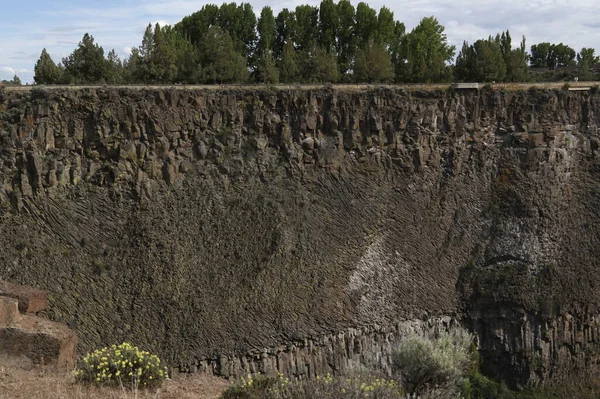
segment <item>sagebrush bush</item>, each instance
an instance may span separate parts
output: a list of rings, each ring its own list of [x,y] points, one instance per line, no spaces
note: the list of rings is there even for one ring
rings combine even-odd
[[[429,391],[456,389],[461,381],[472,369],[474,360],[472,353],[473,336],[464,330],[456,329],[448,332],[443,332],[434,340],[429,339],[413,334],[403,340],[393,354],[393,364],[396,371],[400,375],[403,385],[410,394],[418,397]]]
[[[280,374],[278,377],[258,375],[253,377],[244,378],[233,384],[222,394],[221,399],[312,399],[316,398],[323,399],[365,399],[369,398],[384,399],[402,399],[406,396],[404,390],[393,380],[388,380],[372,375],[362,375],[351,377],[334,377],[329,375],[310,380],[297,380],[291,381]]]
[[[122,386],[133,389],[142,388],[155,388],[161,386],[167,377],[167,368],[161,365],[160,359],[155,355],[142,351],[128,343],[122,343],[91,352],[84,357],[82,367],[75,371],[75,375],[78,381],[97,385],[110,386]]]

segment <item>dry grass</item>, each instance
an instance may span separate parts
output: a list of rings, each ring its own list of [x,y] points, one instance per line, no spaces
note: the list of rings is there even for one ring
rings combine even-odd
[[[99,388],[77,384],[71,373],[56,370],[50,367],[33,366],[27,359],[8,359],[0,357],[0,399],[139,399],[147,398],[158,399],[214,399],[224,391],[229,385],[228,381],[214,376],[199,374],[179,377],[166,381],[163,387],[156,391],[136,391],[120,388]]]

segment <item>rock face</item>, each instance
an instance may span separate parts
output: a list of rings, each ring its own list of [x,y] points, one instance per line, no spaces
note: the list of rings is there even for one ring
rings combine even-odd
[[[38,316],[34,313],[45,310],[47,306],[46,295],[43,291],[29,287],[11,284],[0,280],[0,354],[17,357],[24,356],[36,364],[52,365],[65,369],[71,369],[75,366],[77,339],[76,333],[63,325]]]
[[[83,351],[127,339],[185,370],[212,369],[231,376],[273,367],[300,376],[320,370],[339,372],[360,362],[385,365],[391,347],[413,323],[428,331],[458,320],[475,332],[488,371],[507,377],[513,384],[563,375],[593,364],[599,352],[597,259],[600,251],[600,138],[598,134],[600,95],[556,90],[452,92],[352,87],[311,89],[106,89],[3,91],[0,100],[0,276],[46,289],[53,307],[48,316],[79,331]]]

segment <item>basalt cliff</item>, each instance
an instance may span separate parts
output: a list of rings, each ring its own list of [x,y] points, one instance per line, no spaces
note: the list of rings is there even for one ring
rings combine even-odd
[[[599,287],[600,223],[600,95],[594,92],[542,89],[461,91],[410,90],[392,87],[262,87],[246,88],[44,88],[0,91],[0,278],[41,288],[49,292],[50,310],[45,315],[78,331],[81,352],[125,340],[157,353],[171,365],[186,371],[211,371],[227,376],[274,370],[301,377],[371,365],[388,369],[391,348],[410,330],[427,333],[459,323],[475,333],[486,371],[506,378],[512,385],[576,374],[598,362],[600,335]]]

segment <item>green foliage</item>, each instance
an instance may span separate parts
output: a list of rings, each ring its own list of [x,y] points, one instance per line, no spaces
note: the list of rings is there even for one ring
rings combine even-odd
[[[273,83],[280,81],[288,83],[349,82],[394,82],[431,83],[451,82],[455,75],[458,81],[500,81],[521,82],[529,79],[529,60],[534,67],[574,66],[577,58],[577,76],[583,80],[593,80],[595,76],[591,68],[599,59],[592,48],[584,48],[578,53],[564,44],[539,43],[531,47],[531,57],[527,54],[524,37],[519,48],[512,48],[512,39],[508,31],[470,44],[465,42],[453,68],[451,64],[456,50],[447,40],[444,27],[433,17],[424,18],[409,34],[402,22],[396,20],[392,11],[384,6],[378,11],[362,1],[354,7],[350,0],[322,0],[319,6],[298,5],[292,10],[284,8],[275,16],[270,6],[263,7],[258,20],[250,3],[208,4],[173,26],[147,25],[140,47],[133,49],[128,59],[121,61],[113,49],[105,59],[103,50],[87,32],[72,54],[59,65],[55,64],[44,49],[36,65],[34,80],[39,84],[72,83],[78,84],[161,83],[240,83],[251,79],[255,81]],[[574,78],[574,72],[561,71],[542,75],[536,71],[531,79],[567,79]],[[390,77],[390,59],[395,75]]]
[[[275,43],[276,33],[275,17],[271,8],[267,6],[262,9],[261,14],[258,21],[257,29],[259,36],[257,48],[257,53],[262,54],[266,51],[273,51]]]
[[[252,377],[244,378],[229,387],[222,395],[221,399],[311,399],[315,398],[330,399],[348,398],[365,399],[369,398],[388,399],[402,399],[406,396],[404,391],[395,380],[382,379],[372,375],[363,375],[350,378],[344,377],[333,377],[329,375],[312,380],[296,381],[291,381],[281,375],[277,377],[259,375]]]
[[[319,12],[317,8],[309,5],[298,5],[295,10],[296,23],[295,24],[295,47],[300,51],[310,51],[316,44],[316,40],[319,36]]]
[[[577,55],[577,64],[581,66],[582,64],[593,65],[599,63],[600,63],[600,57],[596,56],[595,53],[595,49],[593,48],[586,48],[584,47]]]
[[[232,41],[228,33],[217,26],[211,26],[203,38],[200,47],[200,58],[203,69],[202,73],[203,81],[207,83],[222,83],[245,82],[248,77],[248,71],[246,65],[246,61],[243,56],[236,52]]]
[[[314,83],[334,83],[339,81],[339,73],[335,56],[332,54],[328,53],[322,48],[315,45],[312,49],[302,52],[302,56],[300,57],[303,61],[301,74],[303,82]]]
[[[287,83],[291,83],[298,82],[300,78],[300,68],[299,64],[298,55],[291,41],[287,41],[284,46],[279,63],[280,78],[282,82]]]
[[[36,84],[55,84],[59,83],[60,79],[60,72],[57,66],[52,59],[44,47],[41,53],[40,57],[36,63],[34,69],[34,80]]]
[[[337,14],[339,19],[338,32],[338,37],[336,45],[336,51],[340,74],[345,75],[352,66],[354,55],[356,51],[356,47],[354,43],[354,31],[355,9],[349,0],[340,0],[337,5]]]
[[[103,48],[94,42],[94,37],[86,33],[83,37],[77,48],[67,57],[62,60],[65,68],[66,79],[69,83],[84,84],[91,84],[106,83],[106,73],[108,68],[108,64],[104,57],[104,52]]]
[[[271,53],[265,53],[261,58],[258,68],[258,77],[259,81],[265,83],[270,84],[274,84],[279,83],[279,71],[277,67],[275,59]]]
[[[382,45],[371,42],[367,47],[358,51],[356,55],[354,70],[354,77],[357,82],[379,83],[384,82],[390,82],[394,80],[394,68],[389,54]]]
[[[335,50],[336,40],[340,34],[338,32],[340,23],[338,9],[333,0],[322,0],[319,9],[319,38],[318,45],[327,51],[330,52]]]
[[[433,17],[426,17],[407,35],[403,37],[402,45],[396,60],[398,73],[397,80],[405,82],[412,82],[427,83],[442,82],[451,80],[452,75],[452,71],[448,64],[455,54],[455,47],[448,44],[446,36],[444,32],[445,28]]]
[[[527,78],[528,66],[528,57],[525,51],[525,38],[522,39],[521,46],[517,49],[512,49],[510,33],[508,31],[500,33],[494,38],[490,37],[484,40],[477,40],[472,46],[464,41],[461,51],[457,57],[455,71],[456,81],[484,82],[517,81],[525,81]]]
[[[377,15],[377,11],[369,6],[365,2],[360,2],[357,6],[356,10],[355,25],[355,47],[360,48],[367,46],[372,39],[374,39],[376,32],[378,22]]]
[[[459,390],[462,398],[467,399],[517,399],[521,396],[517,393],[508,389],[506,385],[492,380],[483,375],[477,371],[472,373],[465,379],[459,382]]]
[[[290,382],[288,380],[283,378],[283,376],[271,376],[261,375],[260,373],[255,376],[241,379],[232,385],[221,394],[221,399],[260,399],[271,393],[279,386],[283,386]]]
[[[531,65],[534,67],[550,67],[548,68],[571,66],[575,65],[576,52],[570,47],[561,43],[557,44],[553,44],[546,42],[545,42],[534,45],[531,46]]]
[[[12,80],[2,80],[1,83],[2,86],[21,86],[22,84],[20,78],[16,75],[15,74]]]
[[[193,44],[197,46],[200,44],[202,38],[206,33],[210,26],[217,25],[219,17],[219,7],[213,4],[208,4],[204,6],[197,12],[183,18],[180,22],[175,25],[175,29],[183,36],[188,38],[191,42]]]
[[[88,354],[83,358],[83,366],[74,372],[78,381],[97,385],[112,386],[122,386],[126,388],[159,388],[167,377],[167,369],[161,365],[160,359],[155,355],[142,351],[128,343],[123,343],[100,349]]]
[[[294,46],[294,42],[296,35],[296,22],[295,13],[290,11],[285,7],[277,16],[275,21],[276,25],[275,49],[275,58],[281,59],[284,55],[286,45]]]
[[[375,34],[374,41],[379,44],[380,44],[386,48],[389,48],[392,44],[394,40],[395,36],[395,27],[396,23],[393,12],[386,7],[384,5],[380,10],[378,15],[378,19],[377,26],[375,30]]]
[[[519,48],[511,50],[505,54],[505,61],[507,74],[505,80],[511,82],[524,82],[528,80],[528,70],[529,56],[526,51],[526,39],[524,35]]]
[[[107,64],[106,68],[105,79],[106,83],[115,84],[123,83],[123,66],[121,61],[113,48],[109,53],[107,57]]]
[[[471,349],[473,338],[468,332],[460,329],[455,329],[448,332],[443,332],[434,340],[427,339],[413,334],[403,340],[393,354],[393,364],[396,371],[400,373],[403,385],[411,395],[419,396],[426,392],[441,389],[451,390],[456,388],[462,379],[473,367],[474,360],[471,354]]]
[[[483,82],[502,81],[506,75],[506,66],[499,43],[491,39],[485,40],[478,40],[473,45],[475,57],[475,67],[473,71],[473,80]]]

